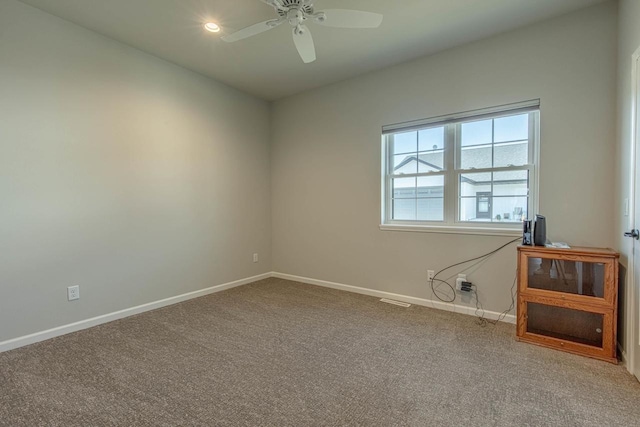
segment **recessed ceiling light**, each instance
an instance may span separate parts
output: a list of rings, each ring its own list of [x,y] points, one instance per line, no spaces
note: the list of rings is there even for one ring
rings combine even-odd
[[[207,31],[215,33],[220,32],[221,29],[219,25],[215,23],[211,22],[204,24],[204,27]]]

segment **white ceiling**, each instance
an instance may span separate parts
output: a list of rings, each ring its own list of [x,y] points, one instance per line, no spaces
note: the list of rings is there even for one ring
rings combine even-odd
[[[382,27],[374,30],[356,30],[332,28],[309,24],[316,44],[318,60],[310,64],[303,64],[293,44],[290,26],[283,26],[249,39],[229,44],[220,40],[220,36],[204,31],[201,24],[208,21],[218,22],[226,34],[275,16],[274,9],[258,0],[23,0],[23,2],[122,42],[262,98],[273,100],[446,49],[579,9],[603,0],[315,0],[315,9],[341,8],[371,11],[385,14]]]

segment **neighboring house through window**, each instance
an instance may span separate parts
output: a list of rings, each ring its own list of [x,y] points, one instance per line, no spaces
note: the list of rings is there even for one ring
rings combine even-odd
[[[383,127],[383,226],[413,226],[435,229],[486,229],[512,231],[520,228],[521,221],[535,214],[537,199],[537,174],[539,126],[539,100],[523,103]]]

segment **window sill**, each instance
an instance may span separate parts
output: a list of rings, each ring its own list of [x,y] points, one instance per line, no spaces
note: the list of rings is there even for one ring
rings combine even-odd
[[[480,227],[461,227],[443,226],[421,225],[382,224],[379,226],[381,231],[412,232],[434,233],[449,234],[477,235],[494,236],[502,236],[517,237],[522,235],[521,231],[515,229]]]

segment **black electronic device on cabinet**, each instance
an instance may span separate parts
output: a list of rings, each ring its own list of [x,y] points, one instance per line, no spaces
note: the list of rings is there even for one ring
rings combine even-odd
[[[545,246],[547,241],[546,234],[546,218],[541,215],[536,215],[533,236],[533,242],[535,246]]]
[[[531,246],[532,244],[532,221],[530,220],[524,220],[523,223],[523,238],[522,245]]]

